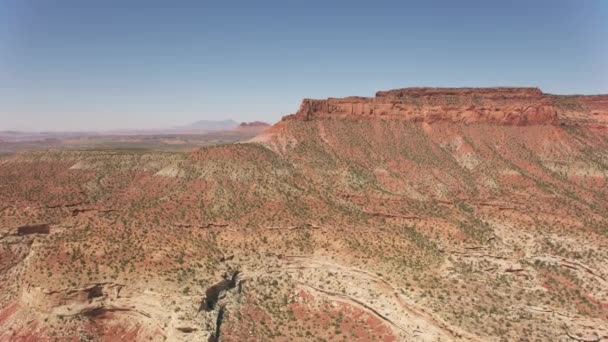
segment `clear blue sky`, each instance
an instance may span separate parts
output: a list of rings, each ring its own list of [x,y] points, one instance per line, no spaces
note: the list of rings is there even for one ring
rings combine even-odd
[[[320,98],[353,95],[371,96],[376,90],[410,86],[538,86],[548,93],[608,93],[608,0],[454,1],[308,1],[152,1],[49,1],[5,0],[0,3],[0,129],[59,130],[153,128],[186,124],[196,120],[232,118],[239,121],[263,120],[273,122],[285,114],[296,111],[302,97]]]

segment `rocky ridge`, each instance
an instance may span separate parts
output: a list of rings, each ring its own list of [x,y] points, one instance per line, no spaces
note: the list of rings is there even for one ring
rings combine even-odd
[[[608,123],[608,95],[596,95],[584,96],[580,95],[568,96],[546,94],[537,88],[512,88],[407,88],[385,91],[378,91],[374,97],[359,97],[329,98],[324,100],[304,99],[298,111],[294,114],[286,116],[283,120],[298,120],[307,121],[319,119],[374,120],[400,120],[412,122],[447,122],[471,124],[487,123],[505,125],[538,125],[581,124],[585,123],[604,124]]]

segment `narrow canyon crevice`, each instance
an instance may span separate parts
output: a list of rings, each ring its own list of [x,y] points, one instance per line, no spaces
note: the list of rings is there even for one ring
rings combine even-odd
[[[218,301],[225,292],[234,288],[237,286],[238,277],[240,273],[239,271],[235,271],[229,276],[225,275],[224,279],[208,288],[205,293],[205,298],[200,304],[199,311],[205,310],[205,311],[209,312],[214,310]]]
[[[208,340],[210,342],[219,342],[220,340],[221,327],[224,316],[226,309],[224,305],[220,306],[216,320],[215,326],[215,330],[210,336]]]

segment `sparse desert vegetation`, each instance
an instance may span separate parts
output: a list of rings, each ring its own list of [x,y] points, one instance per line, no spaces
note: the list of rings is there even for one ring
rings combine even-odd
[[[608,192],[608,137],[603,116],[589,114],[607,110],[600,101],[589,103],[576,97],[526,99],[525,105],[550,102],[557,118],[543,114],[532,121],[464,122],[387,119],[369,120],[347,112],[315,118],[313,114],[290,116],[250,142],[209,145],[191,152],[123,149],[38,151],[20,152],[0,159],[0,339],[47,340],[83,339],[253,341],[442,341],[451,340],[504,341],[597,341],[608,338]],[[492,95],[483,94],[439,98],[402,97],[402,101],[423,111],[430,105],[483,106]],[[521,105],[509,95],[492,106],[508,104],[515,114]]]

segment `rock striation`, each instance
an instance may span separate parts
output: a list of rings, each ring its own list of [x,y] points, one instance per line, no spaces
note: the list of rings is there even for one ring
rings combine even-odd
[[[329,98],[324,100],[304,99],[298,111],[294,114],[286,116],[282,120],[300,120],[307,121],[321,119],[374,120],[397,120],[432,123],[437,122],[447,122],[471,124],[478,123],[485,123],[505,125],[555,125],[564,122],[608,122],[608,95],[588,96],[564,96],[545,94],[538,88],[405,88],[378,92],[375,97],[361,97]]]

